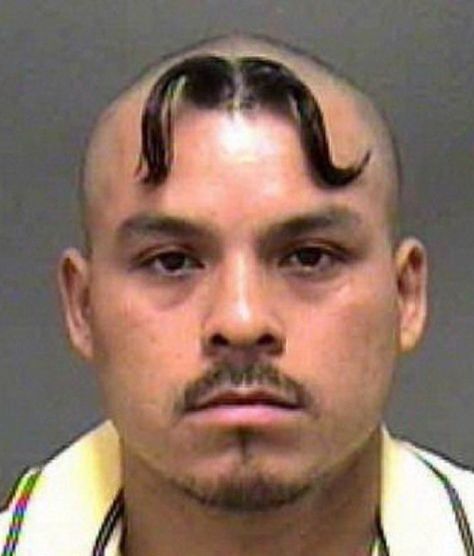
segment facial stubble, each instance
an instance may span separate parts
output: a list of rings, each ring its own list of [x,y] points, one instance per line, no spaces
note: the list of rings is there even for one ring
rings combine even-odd
[[[316,484],[314,473],[307,473],[299,477],[283,477],[262,464],[256,447],[260,441],[258,437],[261,432],[245,426],[241,426],[228,433],[233,436],[234,460],[225,472],[209,477],[199,477],[190,473],[165,478],[176,489],[199,504],[214,509],[235,513],[266,512],[295,502],[313,489]],[[179,414],[185,413],[198,404],[200,399],[206,397],[211,392],[226,387],[240,387],[267,386],[280,391],[300,405],[303,410],[315,412],[315,402],[304,386],[280,372],[275,366],[253,364],[242,368],[236,368],[225,364],[206,371],[201,378],[191,384],[184,390],[183,395],[176,403],[175,412]]]

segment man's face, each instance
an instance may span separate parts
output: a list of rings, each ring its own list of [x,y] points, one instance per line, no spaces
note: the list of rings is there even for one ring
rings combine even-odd
[[[232,115],[219,111],[201,111],[188,108],[179,115],[174,126],[174,159],[170,175],[161,186],[152,189],[138,182],[134,174],[138,154],[136,134],[120,138],[107,163],[107,180],[95,218],[92,253],[71,283],[81,283],[85,328],[76,346],[97,368],[107,410],[121,435],[126,462],[171,482],[212,503],[232,505],[232,499],[252,499],[251,492],[258,492],[259,504],[268,495],[269,504],[305,490],[319,478],[347,463],[368,441],[380,422],[398,352],[403,306],[398,286],[397,267],[387,219],[387,191],[377,183],[370,168],[356,183],[334,192],[317,186],[310,176],[295,126],[290,120],[264,111]],[[355,131],[334,139],[335,163],[358,163],[371,143],[354,144]],[[246,368],[248,385],[235,377]]]

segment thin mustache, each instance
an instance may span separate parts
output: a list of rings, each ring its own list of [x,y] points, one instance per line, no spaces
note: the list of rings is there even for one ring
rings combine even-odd
[[[282,373],[273,365],[252,364],[247,366],[238,368],[224,364],[210,369],[195,381],[186,387],[176,409],[181,414],[190,411],[199,406],[201,401],[219,391],[226,388],[253,387],[269,387],[274,391],[292,399],[302,408],[308,408],[314,404],[311,396],[303,385]]]

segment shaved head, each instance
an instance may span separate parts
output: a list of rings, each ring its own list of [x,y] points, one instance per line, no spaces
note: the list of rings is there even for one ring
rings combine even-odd
[[[156,522],[157,516],[204,515],[202,531],[211,523],[219,544],[203,547],[203,553],[228,553],[226,541],[246,547],[262,537],[234,527],[236,515],[264,519],[265,537],[274,540],[271,527],[292,516],[323,525],[313,536],[312,526],[300,554],[339,535],[326,527],[348,511],[342,538],[359,518],[370,535],[379,502],[380,430],[398,356],[416,347],[422,333],[426,314],[426,258],[423,246],[414,238],[395,239],[399,177],[396,150],[383,117],[364,93],[320,60],[285,45],[257,37],[234,35],[204,42],[167,57],[123,93],[99,118],[87,150],[82,185],[86,254],[72,247],[64,252],[58,273],[69,336],[78,353],[95,367],[108,414],[119,434],[128,530],[148,534],[153,528],[134,525]],[[155,551],[172,537],[166,536],[141,545]],[[340,553],[355,553],[354,549],[330,545]],[[202,513],[197,503],[213,511]],[[247,553],[259,554],[258,545]]]
[[[81,204],[86,243],[90,246],[95,221],[100,215],[101,208],[113,192],[115,161],[120,160],[123,168],[134,169],[137,186],[156,186],[164,180],[173,162],[172,127],[178,111],[177,105],[194,105],[201,109],[225,109],[229,111],[248,111],[257,107],[285,113],[299,125],[303,145],[319,186],[346,187],[368,171],[385,192],[388,218],[393,234],[397,234],[400,173],[399,157],[394,139],[384,117],[367,95],[326,63],[312,55],[266,37],[236,34],[206,40],[163,58],[154,67],[122,93],[100,116],[92,134],[86,153],[81,180]]]

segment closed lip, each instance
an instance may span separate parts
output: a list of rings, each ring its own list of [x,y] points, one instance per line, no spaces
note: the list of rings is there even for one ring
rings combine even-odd
[[[289,410],[294,410],[301,409],[301,403],[293,395],[260,387],[240,387],[238,388],[228,388],[214,392],[204,396],[195,403],[191,408],[192,411],[201,411],[214,408],[227,406],[231,407],[254,406],[260,405]]]

